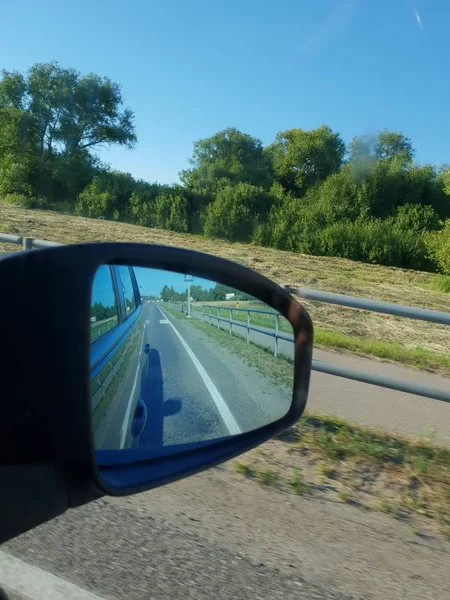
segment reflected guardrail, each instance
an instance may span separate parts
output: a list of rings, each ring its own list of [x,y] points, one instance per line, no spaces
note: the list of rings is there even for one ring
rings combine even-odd
[[[211,325],[214,319],[219,329],[221,321],[229,324],[229,331],[231,335],[233,326],[247,328],[247,343],[251,342],[249,331],[255,331],[260,334],[274,337],[274,356],[278,356],[278,340],[285,340],[293,343],[293,335],[284,334],[279,332],[279,321],[280,315],[274,311],[230,307],[204,304],[202,308],[202,318],[206,317]],[[319,372],[389,389],[395,390],[450,403],[450,391],[426,385],[406,381],[340,366],[317,360],[312,360],[312,369]],[[416,316],[414,318],[447,324],[446,320],[449,314],[417,309]],[[272,332],[266,328],[251,324],[251,313],[273,315],[274,319],[274,328]],[[247,312],[247,323],[232,318],[233,311]],[[389,307],[388,303],[376,303],[384,305],[379,312],[392,313],[388,311]],[[346,297],[356,301],[353,307],[361,308],[360,298]],[[314,295],[314,300],[319,300],[320,292]],[[229,311],[229,316],[225,316],[219,311]],[[411,307],[400,307],[408,310]],[[401,305],[393,305],[396,309]],[[214,308],[218,313],[213,313]],[[365,304],[366,310],[370,310]]]

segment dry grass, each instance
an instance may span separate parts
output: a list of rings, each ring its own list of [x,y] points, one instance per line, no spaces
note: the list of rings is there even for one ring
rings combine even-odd
[[[49,211],[35,211],[12,206],[0,205],[0,231],[64,243],[77,243],[89,241],[129,241],[179,246],[202,251],[228,258],[250,267],[278,282],[381,300],[406,304],[419,307],[445,311],[449,309],[449,294],[431,290],[436,276],[428,273],[365,264],[344,259],[312,256],[241,244],[137,226],[123,223],[77,217]],[[449,332],[447,327],[314,302],[302,301],[309,311],[316,325],[324,329],[342,333],[352,337],[369,339],[380,342],[397,342],[407,349],[422,348],[450,356]],[[18,246],[0,245],[0,252],[16,251]]]

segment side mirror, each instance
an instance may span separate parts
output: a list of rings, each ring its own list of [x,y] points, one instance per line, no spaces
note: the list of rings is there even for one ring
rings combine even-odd
[[[282,288],[252,270],[217,257],[172,247],[115,243],[66,246],[7,256],[0,260],[0,276],[2,281],[0,343],[9,349],[1,368],[5,410],[0,427],[0,462],[5,465],[28,464],[55,464],[77,505],[100,494],[122,495],[142,491],[199,471],[237,455],[261,443],[295,423],[304,411],[307,399],[312,358],[313,328],[306,310]]]

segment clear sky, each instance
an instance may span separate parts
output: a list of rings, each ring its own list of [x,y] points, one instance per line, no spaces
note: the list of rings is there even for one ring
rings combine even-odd
[[[327,123],[348,142],[354,134],[373,133],[385,127],[400,130],[412,138],[419,162],[450,163],[450,125],[449,112],[450,4],[449,0],[236,0],[127,0],[0,0],[0,63],[3,68],[25,70],[35,62],[58,60],[61,65],[106,76],[122,85],[127,104],[135,111],[139,144],[133,152],[119,148],[100,154],[115,167],[150,181],[172,183],[187,164],[193,141],[232,126],[270,143],[277,131],[292,127],[311,128]]]
[[[138,284],[140,288],[141,295],[159,296],[164,286],[173,287],[175,291],[179,293],[187,291],[187,284],[184,280],[184,274],[155,269],[143,268],[136,267],[134,268]],[[204,289],[214,288],[217,283],[204,279],[195,277],[192,285],[200,286]]]

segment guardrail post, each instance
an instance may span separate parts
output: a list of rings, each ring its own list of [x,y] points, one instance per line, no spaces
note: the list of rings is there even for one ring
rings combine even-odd
[[[248,344],[250,340],[249,341],[250,324],[250,312],[251,311],[247,310],[247,344]]]
[[[231,336],[232,332],[232,308],[230,308],[230,314],[229,329],[229,333]]]
[[[25,237],[23,237],[23,249],[24,251],[28,251],[33,249],[33,238]]]
[[[279,316],[277,312],[275,315],[275,327],[274,346],[274,357],[277,358],[278,352],[278,342],[279,322]]]
[[[209,323],[211,326],[212,322],[212,318],[211,320],[212,315],[211,308],[212,308],[210,304],[209,306]]]
[[[220,307],[218,307],[217,320],[217,328],[220,329]]]

